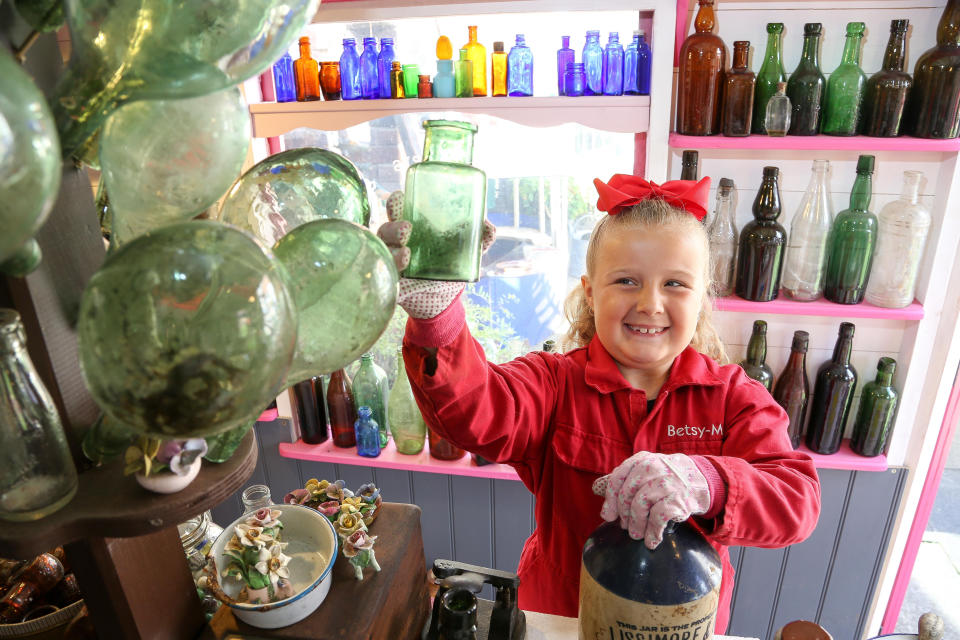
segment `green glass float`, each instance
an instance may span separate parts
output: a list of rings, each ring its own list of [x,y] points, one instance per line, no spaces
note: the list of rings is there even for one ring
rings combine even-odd
[[[112,215],[111,242],[120,245],[148,231],[172,223],[190,219],[214,203],[224,194],[240,173],[250,138],[249,112],[237,87],[196,98],[140,101],[124,105],[111,115],[103,129],[99,147],[100,163],[104,182],[110,187]]]
[[[370,231],[354,223],[336,219],[322,219],[303,224],[282,238],[274,248],[276,259],[283,264],[288,275],[288,284],[299,314],[299,330],[297,350],[287,379],[292,383],[342,368],[370,349],[386,328],[394,311],[397,294],[398,275],[391,255],[385,244]]]
[[[345,158],[331,151],[315,148],[300,148],[272,155],[251,168],[231,187],[215,218],[251,232],[267,246],[272,246],[290,231],[307,222],[327,218],[341,219],[365,226],[369,223],[370,209],[364,184],[356,168]]]
[[[58,195],[61,177],[61,166],[59,142],[51,113],[43,96],[29,77],[4,48],[0,47],[0,157],[0,230],[0,264],[10,260],[19,265],[29,265],[17,267],[19,271],[32,269],[39,261],[39,247],[30,242],[47,217]]]
[[[281,390],[297,343],[297,315],[279,264],[253,238],[237,229],[208,220],[171,224],[116,248],[92,277],[81,300],[77,329],[81,370],[87,386],[100,407],[114,419],[141,433],[164,438],[206,437],[251,422]]]
[[[59,81],[51,100],[64,154],[71,155],[103,124],[105,118],[120,105],[136,100],[196,97],[231,87],[265,70],[288,49],[317,10],[320,0],[206,0],[202,2],[175,2],[171,0],[63,0],[72,43],[69,67]]]

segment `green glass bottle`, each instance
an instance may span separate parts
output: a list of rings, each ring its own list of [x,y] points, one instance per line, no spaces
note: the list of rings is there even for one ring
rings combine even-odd
[[[766,335],[767,329],[767,323],[762,320],[756,320],[753,325],[752,334],[748,344],[746,359],[739,363],[749,377],[763,384],[769,392],[773,384],[773,374],[771,368],[766,364],[765,360],[767,349]]]
[[[839,450],[843,434],[849,414],[857,382],[857,372],[850,363],[855,327],[852,323],[842,322],[840,327],[832,358],[820,366],[816,377],[805,441],[808,448],[817,453],[829,455]]]
[[[786,74],[782,63],[781,46],[783,23],[767,23],[767,29],[768,37],[764,59],[756,78],[754,98],[754,107],[752,119],[752,133],[757,134],[766,134],[765,119],[768,101],[777,91],[778,83],[787,81]]]
[[[843,304],[858,304],[863,300],[876,244],[878,223],[876,215],[869,210],[872,193],[872,175],[874,167],[874,155],[861,155],[858,160],[857,175],[850,196],[850,208],[839,213],[833,223],[827,242],[827,260],[824,285],[824,296],[830,301]]]
[[[811,136],[819,133],[826,81],[819,65],[819,48],[822,27],[821,23],[806,23],[804,27],[803,47],[801,59],[796,69],[787,82],[787,95],[790,99],[792,110],[788,135],[796,135]]]
[[[882,455],[888,439],[900,393],[892,386],[893,377],[896,370],[896,361],[888,357],[880,357],[877,366],[877,376],[875,380],[866,384],[863,388],[850,448],[859,455],[870,457]]]
[[[455,77],[456,97],[473,97],[473,79],[474,75],[473,68],[473,63],[468,56],[467,49],[460,49],[459,54],[459,60],[455,61]]]
[[[353,380],[353,392],[356,406],[361,407],[365,406],[370,408],[372,417],[379,427],[380,448],[385,447],[389,436],[387,417],[387,397],[389,389],[386,372],[373,361],[372,354],[366,353],[361,356],[361,365]]]
[[[426,426],[416,402],[405,368],[402,352],[402,347],[397,347],[397,373],[394,384],[389,394],[388,405],[390,417],[390,427],[397,451],[402,454],[410,455],[420,453],[423,449],[427,431]]]
[[[409,265],[403,273],[403,277],[439,280],[472,282],[479,278],[481,246],[486,199],[486,177],[484,172],[472,166],[473,138],[478,128],[471,123],[444,120],[428,120],[423,123],[425,134],[423,161],[410,166],[406,175],[405,194],[402,219],[412,222],[412,233],[407,245],[411,252]]]
[[[860,47],[865,25],[861,22],[852,22],[847,24],[846,39],[840,64],[829,77],[825,101],[825,112],[822,130],[825,135],[852,136],[858,133],[860,122],[861,104],[867,79],[860,66]]]

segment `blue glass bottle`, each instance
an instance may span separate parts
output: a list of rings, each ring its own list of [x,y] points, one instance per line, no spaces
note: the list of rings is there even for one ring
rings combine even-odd
[[[390,78],[390,74],[392,63],[396,57],[392,38],[385,37],[380,39],[380,49],[377,66],[380,98],[391,98]]]
[[[277,103],[296,101],[296,91],[293,68],[293,61],[288,51],[273,64],[273,74],[275,89],[275,95]]]
[[[558,95],[562,96],[566,95],[565,90],[565,76],[567,71],[568,65],[575,61],[575,52],[569,47],[570,37],[565,35],[561,37],[562,41],[562,46],[557,52]]]
[[[357,451],[358,455],[366,457],[378,457],[381,451],[380,446],[379,426],[372,416],[371,408],[366,406],[361,406],[358,410],[358,417],[354,424]]]
[[[511,49],[508,55],[508,67],[507,82],[508,96],[533,96],[533,53],[525,43],[524,34],[516,34],[516,43]]]
[[[586,77],[586,83],[584,87],[584,95],[602,95],[603,91],[603,77],[602,70],[603,50],[599,42],[599,31],[595,30],[588,30],[586,36],[586,43],[582,52],[582,60],[584,65]]]
[[[650,95],[651,66],[652,54],[649,44],[645,41],[645,33],[641,30],[639,33],[638,56],[637,81],[640,95]]]
[[[456,89],[454,69],[454,61],[449,59],[437,59],[437,72],[433,80],[433,97],[438,98],[451,98],[455,97]]]
[[[360,57],[360,73],[361,93],[362,99],[375,99],[379,98],[379,89],[378,56],[376,48],[376,38],[372,37],[364,37],[363,42],[363,52]]]
[[[622,95],[623,91],[623,65],[624,51],[622,46],[619,42],[619,37],[617,32],[610,32],[608,42],[603,55],[602,73],[603,77],[603,95]]]
[[[342,41],[344,50],[339,61],[341,80],[341,98],[344,100],[356,100],[362,98],[362,94],[360,78],[360,58],[355,47],[356,43],[354,38],[347,38]]]
[[[639,89],[637,81],[638,61],[638,52],[640,37],[640,31],[634,31],[632,40],[627,46],[624,51],[623,64],[623,94],[628,95],[635,95],[639,94]]]
[[[582,96],[585,88],[585,72],[583,63],[570,63],[565,75],[565,91],[564,95],[572,97]]]

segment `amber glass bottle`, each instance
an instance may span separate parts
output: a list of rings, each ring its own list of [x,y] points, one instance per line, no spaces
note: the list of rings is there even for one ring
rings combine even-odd
[[[781,211],[781,203],[778,183],[779,169],[775,167],[764,167],[762,183],[753,204],[753,214],[755,219],[744,226],[740,233],[735,291],[737,295],[747,300],[762,302],[777,299],[781,276],[784,249],[786,242],[786,230],[776,221]]]
[[[855,326],[847,321],[840,324],[838,339],[835,346],[832,359],[821,366],[818,371],[812,401],[810,422],[806,436],[806,444],[812,451],[822,454],[832,454],[839,450],[844,430],[850,410],[857,381],[857,373],[850,363]]]
[[[891,21],[890,35],[884,56],[883,68],[868,79],[863,102],[863,133],[868,136],[885,137],[895,137],[899,135],[907,97],[913,83],[909,75],[903,71],[906,46],[906,34],[909,21],[905,19]]]
[[[726,136],[745,136],[750,135],[755,84],[756,79],[753,71],[748,67],[748,58],[750,45],[749,41],[735,41],[732,68],[724,73],[722,111],[722,133]]]
[[[806,371],[806,354],[808,349],[809,337],[808,331],[794,331],[791,353],[785,367],[778,379],[774,388],[773,397],[787,413],[789,419],[788,434],[794,449],[799,447],[802,437],[802,431],[806,416],[810,389],[809,381]]]
[[[334,446],[341,447],[352,447],[356,444],[354,424],[358,418],[350,379],[343,368],[331,373],[327,393],[327,403],[330,416],[330,423]]]
[[[699,0],[699,8],[695,21],[695,33],[686,38],[680,49],[677,112],[677,132],[684,135],[711,135],[719,133],[722,79],[725,68],[726,49],[721,38],[713,33],[715,18],[712,0]]]
[[[698,180],[699,170],[698,166],[699,154],[697,150],[685,150],[682,152],[680,180]]]
[[[428,425],[429,441],[429,448],[430,456],[442,460],[457,460],[461,458],[465,455],[465,451],[440,436]]]
[[[960,93],[960,0],[948,0],[937,29],[937,45],[921,55],[914,68],[914,85],[909,96],[905,117],[907,121],[906,132],[917,137],[928,138],[956,138],[960,132],[960,102],[957,98]]]
[[[320,100],[319,66],[316,60],[312,59],[310,52],[310,42],[309,37],[301,37],[299,41],[300,57],[294,61],[294,73],[297,101],[311,101]]]

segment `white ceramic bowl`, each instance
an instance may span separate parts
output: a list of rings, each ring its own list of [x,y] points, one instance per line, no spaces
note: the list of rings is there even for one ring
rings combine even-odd
[[[280,540],[289,544],[283,552],[291,558],[288,566],[295,595],[289,598],[268,604],[229,604],[236,618],[252,626],[260,628],[278,628],[293,624],[305,618],[318,608],[329,592],[332,576],[332,568],[337,556],[339,544],[338,537],[331,522],[317,510],[301,505],[283,504],[270,507],[281,512],[280,520],[284,524]],[[241,516],[227,527],[217,539],[211,551],[217,568],[217,577],[221,587],[228,596],[235,598],[244,585],[236,579],[222,577],[228,560],[223,555],[224,547],[233,535],[236,525],[243,523],[248,516]]]

